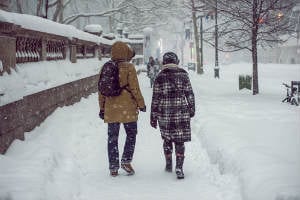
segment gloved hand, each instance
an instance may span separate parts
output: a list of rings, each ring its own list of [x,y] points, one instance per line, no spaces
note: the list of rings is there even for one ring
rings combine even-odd
[[[190,112],[190,118],[194,117],[195,113],[196,112]]]
[[[154,128],[156,129],[157,127],[157,120],[153,119],[150,120],[150,125]]]
[[[150,123],[152,127],[156,129],[157,127],[157,121],[152,121],[151,119]]]
[[[156,129],[157,127],[157,118],[155,116],[151,115],[150,118],[150,125],[154,128]]]
[[[144,108],[140,108],[138,109],[142,112],[146,112],[146,106]]]
[[[102,119],[104,119],[104,110],[100,110],[99,114],[99,118]]]

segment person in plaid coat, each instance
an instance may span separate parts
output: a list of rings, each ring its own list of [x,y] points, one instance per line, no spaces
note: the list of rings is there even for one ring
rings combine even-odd
[[[195,114],[195,99],[191,84],[187,72],[183,69],[178,67],[179,61],[177,55],[172,52],[166,52],[163,57],[163,64],[162,71],[157,76],[154,83],[151,108],[150,123],[153,128],[157,128],[158,123],[163,141],[163,148],[166,160],[166,166],[165,170],[172,173],[172,162],[173,142],[175,146],[176,162],[176,170],[177,178],[180,179],[184,178],[183,167],[185,149],[184,142],[191,141],[191,133],[190,120]]]

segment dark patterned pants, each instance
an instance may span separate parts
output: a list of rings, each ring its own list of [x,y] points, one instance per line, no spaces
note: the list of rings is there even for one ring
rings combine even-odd
[[[120,123],[108,123],[108,153],[109,165],[109,169],[119,169],[120,165],[119,164],[119,159],[118,140],[120,127]],[[122,156],[122,158],[121,162],[124,163],[130,163],[132,160],[135,148],[137,129],[137,122],[132,122],[128,123],[123,123],[126,133],[126,140]]]
[[[168,140],[164,140],[163,145],[164,153],[165,155],[169,155],[172,154],[173,150],[173,142]],[[184,142],[174,142],[175,146],[175,151],[176,155],[181,155],[183,156],[185,151],[185,147]]]

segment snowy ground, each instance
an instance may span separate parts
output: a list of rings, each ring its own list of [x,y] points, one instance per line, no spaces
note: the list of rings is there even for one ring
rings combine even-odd
[[[199,101],[198,114],[194,128],[200,136],[200,140],[210,156],[212,163],[217,163],[221,172],[226,174],[232,173],[238,176],[240,181],[244,199],[255,200],[259,200],[274,199],[278,200],[289,199],[289,200],[300,199],[300,108],[281,102],[285,94],[285,87],[283,87],[282,82],[290,83],[291,80],[300,80],[300,65],[284,65],[268,64],[260,65],[259,71],[260,85],[260,94],[256,96],[251,95],[251,91],[238,91],[238,74],[247,74],[251,75],[251,65],[242,63],[228,66],[221,67],[221,80],[215,81],[212,78],[212,71],[201,79],[196,76],[193,76],[195,90]]]
[[[148,109],[147,113],[141,113],[138,125],[137,145],[133,164],[137,173],[129,178],[121,171],[121,175],[115,178],[109,177],[106,149],[106,126],[98,117],[97,96],[94,94],[72,106],[57,109],[41,126],[26,134],[26,141],[15,141],[5,155],[0,155],[0,199],[18,200],[53,199],[72,199],[76,200],[95,199],[192,199],[223,200],[300,200],[300,194],[300,119],[300,108],[280,102],[286,92],[280,83],[292,80],[300,80],[300,65],[262,65],[259,71],[260,75],[260,94],[255,96],[248,91],[238,91],[238,74],[251,74],[251,66],[247,64],[237,64],[228,66],[222,66],[220,73],[221,79],[216,81],[213,77],[212,70],[206,69],[204,76],[199,76],[191,71],[190,75],[196,96],[197,112],[192,125],[193,136],[191,142],[186,144],[186,161],[184,166],[186,179],[178,181],[174,174],[169,174],[163,171],[164,165],[162,150],[162,143],[158,131],[151,128],[149,124],[149,114],[152,92],[149,86],[149,81],[143,73],[139,77],[142,90]],[[120,151],[124,142],[124,129],[121,129],[120,140]]]

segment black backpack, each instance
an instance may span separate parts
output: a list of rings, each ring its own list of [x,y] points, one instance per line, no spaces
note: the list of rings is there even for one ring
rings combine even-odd
[[[123,87],[120,87],[119,78],[119,72],[118,63],[114,61],[110,60],[104,64],[100,73],[100,75],[98,83],[98,89],[101,94],[107,97],[118,96],[122,93],[121,92],[127,85]]]

